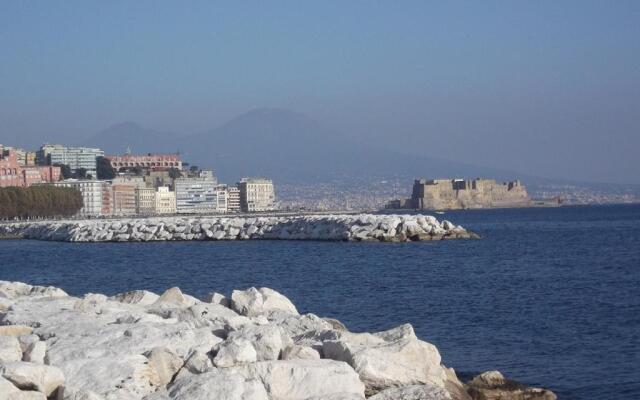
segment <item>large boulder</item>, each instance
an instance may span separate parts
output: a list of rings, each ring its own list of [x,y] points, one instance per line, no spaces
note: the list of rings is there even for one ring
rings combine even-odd
[[[240,339],[244,339],[251,343],[256,352],[258,361],[278,360],[281,356],[282,351],[287,347],[293,344],[291,338],[278,326],[270,324],[264,325],[250,325],[244,326],[239,330],[230,333],[228,337],[227,341],[232,341]]]
[[[153,374],[149,382],[155,386],[164,386],[169,383],[184,364],[184,362],[182,358],[169,348],[163,347],[156,347],[145,354],[149,361],[149,366],[152,370]]]
[[[247,316],[254,316],[273,311],[280,311],[296,315],[299,314],[294,304],[284,296],[276,291],[268,288],[263,288],[257,289],[253,287],[244,291],[234,290],[231,297],[231,307],[239,314]]]
[[[22,391],[19,389],[9,381],[1,377],[0,378],[0,400],[46,400],[46,397],[43,393],[35,391]]]
[[[231,367],[235,365],[257,362],[257,353],[254,347],[250,341],[241,337],[239,338],[231,338],[220,344],[216,350],[216,354],[213,359],[213,363],[216,367],[223,368]]]
[[[357,371],[361,379],[370,390],[380,390],[388,388],[412,385],[429,384],[441,387],[445,386],[445,371],[440,364],[441,358],[437,348],[429,343],[420,340],[416,337],[411,325],[407,324],[387,331],[372,334],[367,333],[357,334],[346,332],[336,332],[337,339],[324,341],[322,349],[324,357],[346,362]]]
[[[49,398],[58,388],[64,384],[65,380],[64,375],[60,369],[56,367],[47,365],[42,365],[19,361],[17,362],[11,362],[0,364],[0,376],[11,382],[18,388],[24,390],[35,390],[42,393]]]
[[[430,385],[412,385],[409,386],[386,389],[369,398],[369,400],[452,400],[452,398],[448,391],[441,387]]]
[[[124,303],[133,304],[146,305],[150,305],[157,301],[160,296],[156,294],[149,291],[143,290],[134,290],[128,292],[117,294],[109,299],[116,301]]]
[[[545,389],[528,387],[517,382],[507,379],[499,371],[488,371],[473,378],[468,384],[468,392],[473,400],[556,400],[556,395],[552,392]]]
[[[213,399],[236,400],[270,400],[264,387],[259,381],[245,378],[241,375],[221,370],[214,370],[196,375],[186,374],[180,377],[173,383],[168,391],[168,396],[174,400],[206,400]]]
[[[23,356],[22,351],[19,340],[14,336],[0,336],[0,362],[8,362],[21,361]]]
[[[328,398],[338,396],[349,396],[364,399],[364,385],[359,379],[358,374],[346,363],[329,360],[283,360],[259,362],[229,369],[249,379],[255,379],[262,382],[272,400],[302,400],[315,397],[322,398]]]
[[[40,364],[44,364],[46,355],[46,343],[43,341],[36,341],[29,344],[29,345],[24,353],[22,360],[27,362],[31,362]]]

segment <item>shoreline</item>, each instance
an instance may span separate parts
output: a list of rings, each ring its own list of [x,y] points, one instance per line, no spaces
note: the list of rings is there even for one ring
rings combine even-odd
[[[80,297],[70,296],[60,288],[31,285],[19,282],[0,282],[0,390],[17,398],[75,400],[80,399],[105,400],[114,398],[132,400],[203,400],[211,398],[234,400],[365,400],[425,399],[430,400],[478,400],[487,398],[545,400],[555,400],[556,396],[549,390],[529,387],[508,379],[497,371],[485,372],[466,382],[460,380],[454,370],[443,365],[438,348],[416,336],[410,323],[386,331],[369,333],[350,332],[340,321],[311,314],[301,314],[287,297],[269,288],[234,289],[229,297],[213,291],[203,299],[193,298],[174,286],[161,294],[136,290],[109,296],[90,292]]]

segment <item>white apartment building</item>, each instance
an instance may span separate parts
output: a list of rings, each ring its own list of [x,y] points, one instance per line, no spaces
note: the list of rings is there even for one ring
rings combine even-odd
[[[275,194],[273,182],[269,179],[263,178],[242,178],[238,185],[240,193],[240,204],[242,212],[259,212],[272,211],[276,209],[275,204]]]
[[[198,213],[213,213],[217,212],[217,180],[211,171],[202,171],[199,177],[187,178],[180,178],[175,180],[176,209],[177,213],[185,213],[189,214]]]
[[[232,213],[236,213],[241,211],[240,196],[240,192],[239,188],[235,186],[227,187],[227,212]]]
[[[104,156],[104,152],[96,148],[74,147],[68,147],[61,145],[51,145],[47,144],[42,146],[36,154],[36,160],[39,165],[52,165],[63,164],[68,165],[72,173],[75,173],[78,169],[83,168],[94,178],[97,178],[96,166],[96,158],[99,156]]]
[[[221,213],[228,213],[228,194],[226,185],[218,185],[215,190],[216,206],[216,212]]]
[[[169,188],[165,186],[160,186],[155,193],[155,214],[176,214],[176,197],[175,192],[169,191]]]
[[[83,180],[70,179],[53,183],[53,186],[74,188],[80,192],[83,200],[83,206],[80,211],[79,214],[83,216],[97,216],[102,214],[103,186],[103,181],[95,180]]]
[[[137,215],[150,215],[155,214],[156,210],[156,193],[155,189],[151,188],[141,187],[135,187],[135,209]]]

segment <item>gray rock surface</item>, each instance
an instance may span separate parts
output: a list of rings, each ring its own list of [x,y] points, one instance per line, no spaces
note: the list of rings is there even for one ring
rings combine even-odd
[[[310,314],[300,315],[293,303],[282,294],[267,288],[234,291],[229,308],[217,302],[203,302],[184,293],[178,288],[170,288],[160,296],[144,291],[133,291],[110,297],[95,293],[73,298],[57,288],[35,287],[21,283],[0,281],[0,286],[8,301],[0,316],[0,399],[43,399],[54,396],[59,400],[168,400],[181,399],[300,400],[363,400],[366,392],[374,400],[400,399],[417,400],[521,399],[523,394],[534,400],[552,400],[552,392],[515,385],[497,373],[484,374],[467,384],[460,382],[453,371],[441,365],[440,355],[434,346],[417,338],[409,324],[379,333],[351,333],[340,322]]]
[[[332,215],[263,216],[250,218],[237,216],[223,217],[206,216],[192,217],[125,218],[117,220],[82,220],[0,223],[0,237],[21,237],[26,239],[77,242],[106,242],[188,240],[246,240],[253,239],[286,240],[361,241],[380,241],[387,242],[433,240],[476,237],[478,236],[448,221],[439,222],[433,216],[361,214],[355,215],[336,214]]]

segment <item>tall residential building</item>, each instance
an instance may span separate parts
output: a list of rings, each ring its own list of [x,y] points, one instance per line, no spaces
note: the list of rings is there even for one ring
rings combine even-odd
[[[112,210],[111,203],[112,195],[111,182],[107,181],[102,181],[102,202],[101,215],[108,216],[112,214]]]
[[[54,186],[63,187],[70,187],[78,190],[81,194],[83,201],[83,206],[78,214],[85,216],[97,216],[102,214],[103,186],[103,181],[95,180],[83,180],[69,179],[62,181],[53,183]]]
[[[150,215],[155,214],[156,204],[156,194],[155,189],[151,188],[143,187],[135,187],[135,210],[136,214],[141,215]]]
[[[275,194],[273,182],[269,179],[263,178],[242,178],[238,185],[240,193],[240,200],[241,210],[245,212],[259,212],[272,211],[276,209],[275,202]]]
[[[61,164],[68,165],[73,174],[83,167],[88,172],[86,173],[94,178],[97,178],[96,166],[96,158],[99,156],[104,156],[104,152],[96,148],[74,147],[68,147],[61,145],[47,145],[42,146],[36,154],[36,162],[40,165],[54,165]]]
[[[121,216],[132,215],[136,215],[136,205],[135,186],[123,184],[112,184],[111,210],[111,214]]]
[[[180,178],[175,180],[176,207],[177,213],[215,213],[217,208],[217,197],[216,192],[217,180],[210,171],[202,171],[199,177],[187,178]]]
[[[169,187],[163,186],[158,188],[156,193],[155,191],[155,214],[176,214],[176,192],[169,191]]]
[[[236,186],[231,186],[227,188],[227,212],[232,213],[236,213],[241,211],[240,194],[240,189]]]
[[[227,189],[225,185],[220,185],[215,188],[216,208],[216,213],[228,213],[228,194]]]

